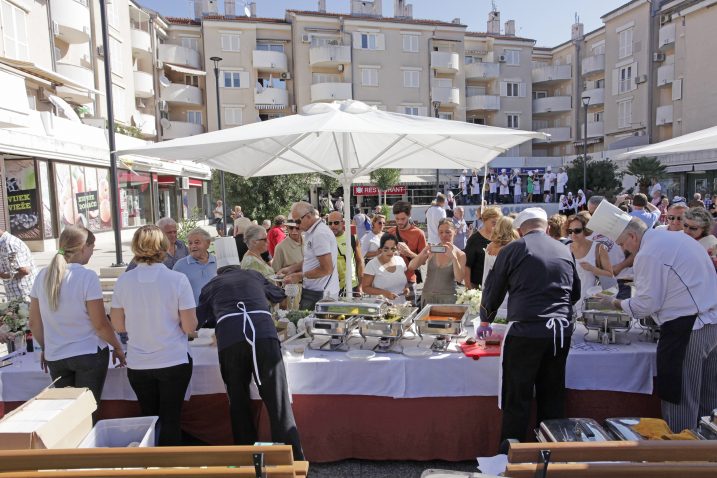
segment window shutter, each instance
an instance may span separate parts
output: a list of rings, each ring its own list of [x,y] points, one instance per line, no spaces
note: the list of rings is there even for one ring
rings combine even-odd
[[[353,38],[353,45],[354,49],[362,49],[362,43],[361,36],[362,36],[360,32],[354,32],[353,34],[352,32]]]
[[[249,88],[250,84],[250,76],[249,72],[240,72],[240,88]]]
[[[375,41],[376,43],[376,50],[385,50],[385,35],[383,34],[377,34],[375,35],[376,39]]]
[[[502,81],[500,83],[500,96],[505,97],[507,96],[507,83]]]
[[[682,84],[683,80],[681,79],[677,79],[679,80],[674,80],[672,83],[672,100],[674,101],[681,100],[682,92]]]
[[[620,69],[613,69],[612,74],[612,95],[615,96],[619,94],[619,80],[620,82],[619,73]]]
[[[418,116],[424,116],[422,117],[428,116],[428,108],[426,107],[419,107],[418,110]]]
[[[525,83],[519,83],[519,97],[526,97],[527,91],[527,84]]]

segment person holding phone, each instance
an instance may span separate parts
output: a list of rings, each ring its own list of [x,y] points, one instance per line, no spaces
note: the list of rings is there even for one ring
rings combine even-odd
[[[466,261],[466,255],[452,243],[457,230],[451,219],[446,218],[440,221],[438,229],[440,244],[427,245],[418,255],[411,260],[408,266],[409,270],[415,270],[427,263],[427,274],[421,297],[421,306],[424,307],[428,304],[454,304],[456,300],[456,284],[463,280]]]

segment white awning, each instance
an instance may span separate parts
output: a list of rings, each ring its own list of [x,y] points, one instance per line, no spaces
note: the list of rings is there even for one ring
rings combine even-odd
[[[18,60],[5,57],[0,57],[0,62],[16,69],[24,73],[41,79],[60,86],[68,86],[82,91],[86,91],[90,93],[104,95],[104,92],[83,85],[54,71],[48,70],[32,62],[28,61]]]
[[[669,173],[684,172],[690,172],[694,169],[692,165],[673,165],[675,166],[670,166],[666,167],[665,171]]]
[[[695,171],[696,170],[700,170],[704,171],[711,170],[717,170],[717,162],[712,162],[708,163],[698,163],[694,164]]]
[[[60,110],[62,111],[66,118],[77,123],[82,123],[79,117],[72,107],[67,102],[60,98],[55,95],[48,95],[48,98],[51,103]]]
[[[165,63],[167,67],[175,71],[182,73],[199,76],[206,76],[206,72],[204,71],[190,68],[178,66],[176,65]]]

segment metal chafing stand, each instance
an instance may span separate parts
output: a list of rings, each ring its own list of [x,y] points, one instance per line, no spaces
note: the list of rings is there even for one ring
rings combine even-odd
[[[416,330],[420,337],[428,336],[434,338],[431,348],[432,350],[441,352],[450,351],[448,348],[453,339],[462,335],[464,331],[463,324],[468,314],[469,305],[447,305],[429,304],[424,307],[414,320]],[[435,317],[441,317],[440,320]]]
[[[323,299],[317,303],[313,314],[305,319],[307,333],[312,340],[308,347],[312,349],[320,349],[334,351],[347,351],[349,347],[347,343],[353,332],[358,326],[361,317],[365,316],[380,317],[386,306],[383,301],[346,298],[339,301]],[[318,337],[328,337],[324,342],[317,346],[314,345],[314,339]]]
[[[418,308],[407,305],[388,305],[382,309],[382,314],[378,316],[362,316],[359,320],[359,333],[363,337],[364,341],[362,348],[369,348],[377,352],[389,352],[400,353],[404,350],[398,343],[409,329],[413,323],[414,318],[418,312]],[[367,344],[368,338],[378,338],[377,345]]]
[[[585,341],[598,342],[604,344],[630,344],[627,334],[631,328],[632,324],[632,317],[621,311],[599,309],[600,301],[591,297],[584,300],[584,308],[582,318],[578,319],[584,324],[588,331],[585,335]],[[597,338],[593,339],[589,337],[591,331],[597,331]]]

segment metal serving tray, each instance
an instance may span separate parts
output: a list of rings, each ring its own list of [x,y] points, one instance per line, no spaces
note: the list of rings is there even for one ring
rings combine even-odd
[[[599,300],[588,298],[584,300],[583,321],[586,327],[590,329],[601,329],[606,331],[613,329],[631,329],[632,318],[623,312],[612,310],[601,310],[598,308]]]
[[[537,439],[541,442],[597,442],[610,441],[611,439],[607,431],[600,426],[595,420],[582,418],[569,418],[567,419],[560,419],[546,420],[540,423],[539,429],[535,431]]]
[[[323,336],[348,336],[355,327],[359,318],[355,317],[349,317],[342,320],[325,318],[321,317],[310,316],[305,318],[306,329],[310,336],[322,335]]]
[[[316,304],[314,314],[315,316],[319,317],[336,318],[328,316],[338,316],[343,315],[347,317],[352,316],[373,317],[378,318],[384,316],[387,306],[383,300],[375,299],[363,299],[354,301],[349,300],[343,301],[321,301]]]
[[[445,336],[460,336],[463,332],[463,324],[468,314],[469,305],[445,305],[429,304],[415,317],[414,322],[416,325],[417,331],[420,336],[426,335]],[[451,319],[445,320],[441,320],[431,319],[431,317],[448,317]]]
[[[411,325],[418,311],[418,308],[406,306],[389,306],[386,310],[386,316],[375,318],[360,317],[358,326],[360,334],[364,337],[395,338],[401,338]],[[401,318],[397,320],[390,320],[386,318],[391,315],[391,311],[397,313]]]
[[[706,440],[717,440],[717,409],[712,411],[710,416],[702,417],[697,427],[694,431],[701,439]]]
[[[620,418],[610,418],[605,420],[604,424],[607,431],[615,440],[626,441],[640,441],[645,439],[640,434],[634,431],[632,427],[640,423],[640,418],[636,417],[622,417]]]

